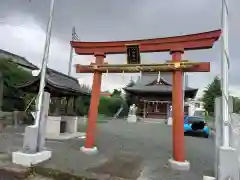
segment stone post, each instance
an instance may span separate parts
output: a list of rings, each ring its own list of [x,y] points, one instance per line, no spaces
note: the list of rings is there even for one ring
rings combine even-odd
[[[21,165],[23,166],[30,167],[37,164],[47,160],[52,157],[52,152],[50,151],[44,150],[45,138],[46,122],[48,114],[49,102],[50,98],[50,94],[46,92],[44,92],[43,97],[43,110],[40,116],[40,120],[39,125],[35,125],[27,126],[25,130],[24,140],[23,145],[23,150],[21,151],[13,152],[12,155],[12,162],[15,164]]]
[[[41,115],[41,118],[39,126],[38,135],[38,146],[37,150],[39,151],[43,151],[45,149],[45,145],[46,129],[46,125],[47,121],[46,123],[48,116],[49,109],[50,97],[50,93],[46,92],[44,92],[43,103],[43,107]]]

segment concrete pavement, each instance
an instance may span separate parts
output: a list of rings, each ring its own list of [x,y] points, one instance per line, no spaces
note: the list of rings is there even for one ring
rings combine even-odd
[[[214,168],[214,152],[215,152],[213,138],[206,139],[199,137],[185,137],[186,154],[186,158],[191,164],[191,168],[189,172],[180,172],[172,170],[168,164],[168,160],[172,155],[172,144],[171,127],[164,124],[147,124],[145,123],[129,124],[120,120],[115,120],[108,123],[98,124],[98,128],[96,140],[96,145],[99,150],[99,154],[90,156],[79,151],[84,142],[82,139],[74,139],[66,141],[47,141],[47,147],[53,150],[53,156],[51,160],[41,165],[41,167],[50,168],[76,175],[94,178],[99,177],[106,180],[112,178],[121,177],[122,179],[135,180],[143,180],[147,179],[152,180],[202,180],[204,174],[212,177]],[[10,153],[21,148],[22,144],[22,136],[15,134],[15,130],[10,130],[6,133],[2,133],[0,136],[0,151]]]

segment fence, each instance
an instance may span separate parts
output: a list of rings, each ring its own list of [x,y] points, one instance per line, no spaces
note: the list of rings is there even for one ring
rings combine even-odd
[[[214,113],[215,119],[215,142],[216,148],[215,169],[215,176],[217,180],[223,180],[227,179],[234,180],[239,180],[240,168],[240,114],[237,114],[233,112],[233,98],[229,96],[229,111],[230,113],[229,126],[230,148],[221,146],[223,145],[223,120],[222,116],[221,97],[220,97],[215,100],[215,115]]]

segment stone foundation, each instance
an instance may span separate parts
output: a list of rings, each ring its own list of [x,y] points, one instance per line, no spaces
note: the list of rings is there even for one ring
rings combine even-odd
[[[52,138],[56,137],[56,138],[66,133],[67,134],[76,134],[77,132],[78,120],[79,118],[75,116],[48,116],[46,130],[46,137],[48,138]]]

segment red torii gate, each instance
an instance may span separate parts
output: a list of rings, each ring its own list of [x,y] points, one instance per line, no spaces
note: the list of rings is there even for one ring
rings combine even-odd
[[[76,65],[76,73],[94,73],[93,79],[91,99],[88,117],[88,124],[86,134],[86,141],[83,149],[87,151],[93,151],[97,149],[94,146],[94,141],[96,125],[96,121],[98,116],[98,110],[101,88],[102,73],[107,73],[133,72],[133,73],[142,71],[149,72],[163,71],[172,72],[172,93],[173,115],[173,160],[179,162],[185,162],[184,137],[184,131],[183,127],[184,121],[182,98],[183,100],[182,91],[182,72],[210,72],[210,62],[198,63],[191,63],[187,61],[182,61],[182,55],[185,51],[190,50],[207,49],[212,48],[215,41],[217,41],[221,34],[221,30],[216,30],[214,31],[206,32],[195,34],[172,37],[150,39],[123,41],[97,42],[80,42],[71,41],[71,45],[75,50],[76,54],[81,55],[94,55],[96,59],[95,62],[89,65]],[[121,64],[115,65],[109,65],[104,63],[104,59],[107,54],[121,54],[126,53],[126,45],[130,44],[135,44],[139,45],[140,52],[164,52],[168,51],[172,56],[172,61],[168,61],[164,64],[148,64],[126,65]]]

